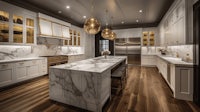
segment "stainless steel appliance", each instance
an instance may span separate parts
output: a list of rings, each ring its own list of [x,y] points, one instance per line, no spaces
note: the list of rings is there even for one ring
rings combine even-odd
[[[131,37],[129,38],[117,38],[115,41],[115,55],[124,55],[128,57],[128,64],[139,65],[141,65],[141,38],[139,37]]]

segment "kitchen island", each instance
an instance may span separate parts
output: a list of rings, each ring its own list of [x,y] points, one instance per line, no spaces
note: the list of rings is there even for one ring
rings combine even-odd
[[[79,61],[72,63],[64,64],[50,67],[50,71],[49,75],[50,81],[49,87],[50,89],[49,93],[50,95],[50,99],[66,104],[70,105],[84,109],[97,112],[101,112],[102,108],[105,103],[111,96],[111,70],[119,66],[123,66],[126,62],[127,57],[123,56],[109,56],[105,59],[104,57],[99,57],[85,60]]]

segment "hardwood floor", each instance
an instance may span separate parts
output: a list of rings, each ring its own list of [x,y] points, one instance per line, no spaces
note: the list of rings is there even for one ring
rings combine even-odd
[[[164,81],[161,76],[158,72],[156,68],[139,67],[134,66],[130,67],[129,65],[129,74],[127,83],[124,91],[122,95],[113,95],[111,101],[108,101],[103,110],[105,112],[200,112],[200,108],[191,102],[184,101],[180,100],[177,100],[172,97],[172,93],[167,85]],[[0,92],[0,112],[87,112],[81,109],[66,105],[56,102],[50,100],[48,93],[48,85],[49,81],[47,76],[43,76],[43,77],[36,79],[26,83]]]

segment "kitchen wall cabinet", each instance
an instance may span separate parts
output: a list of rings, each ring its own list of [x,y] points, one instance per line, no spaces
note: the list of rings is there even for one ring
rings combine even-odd
[[[60,39],[70,39],[69,30],[69,26],[70,28],[71,24],[57,19],[40,13],[38,14],[39,20],[38,18],[39,24],[39,32],[38,36],[41,37],[55,38]]]
[[[53,35],[52,30],[51,22],[44,19],[39,19],[39,30],[41,35],[50,36],[52,36]]]
[[[159,44],[165,46],[170,45],[179,45],[192,44],[193,42],[193,32],[192,23],[193,25],[192,15],[193,11],[192,6],[192,2],[188,0],[178,0],[176,1],[175,1],[160,23],[158,29],[159,27],[159,36],[160,40],[159,40],[161,44]]]
[[[38,59],[23,61],[13,62],[0,64],[0,87],[6,86],[12,84],[22,81],[47,74],[47,59],[45,58],[43,59]]]
[[[33,45],[36,44],[36,17],[37,17],[36,13],[30,11],[13,5],[0,1],[0,43],[3,44],[11,44],[24,45],[29,44]]]
[[[81,31],[75,29],[71,29],[69,30],[70,34],[69,32],[70,37],[69,35],[70,39],[66,40],[65,39],[64,45],[75,46],[81,46],[81,40],[82,34],[81,36]]]

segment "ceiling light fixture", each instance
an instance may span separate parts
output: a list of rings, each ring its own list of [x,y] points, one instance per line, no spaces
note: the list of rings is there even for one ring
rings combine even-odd
[[[136,20],[137,24],[139,21],[140,20]]]
[[[63,11],[58,11],[59,14],[63,13],[61,12]]]
[[[142,11],[144,10],[139,10],[140,13],[144,12]]]
[[[112,31],[111,32],[109,36],[109,40],[110,40],[114,41],[117,37],[116,33]],[[113,18],[114,17],[111,17],[112,25],[113,27],[113,20],[114,22]]]
[[[122,21],[121,24],[124,24],[126,22]]]
[[[86,19],[86,16],[83,16],[84,19]]]
[[[108,27],[107,29],[108,23],[106,21],[106,28],[102,30],[101,35],[103,38],[108,39],[109,39],[111,31]],[[106,20],[108,20],[108,10],[106,10]]]
[[[85,22],[83,27],[85,32],[89,34],[97,34],[100,30],[101,26],[100,23],[96,18],[92,17],[88,19],[85,21]],[[92,16],[93,14],[94,4],[94,0],[92,0]]]
[[[68,9],[70,9],[70,6],[68,5],[65,7]]]

